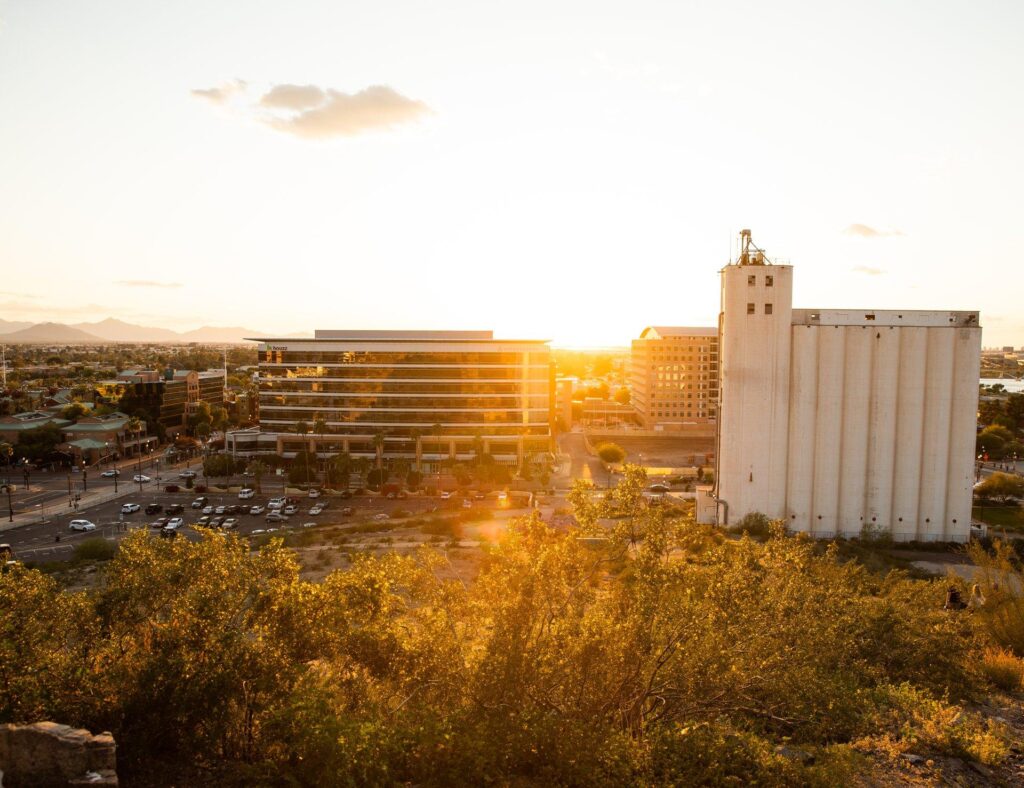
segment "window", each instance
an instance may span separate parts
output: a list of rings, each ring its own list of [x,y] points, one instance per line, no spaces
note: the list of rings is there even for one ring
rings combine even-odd
[[[764,311],[765,315],[769,315],[773,314],[773,305],[770,303],[766,303],[764,306]]]
[[[766,275],[765,280],[765,286],[768,287],[772,287],[773,285],[773,276],[771,275]]]
[[[747,304],[747,315],[751,315],[755,314],[755,304],[751,302]]]
[[[756,284],[756,276],[754,275],[748,275],[748,286],[755,286]]]

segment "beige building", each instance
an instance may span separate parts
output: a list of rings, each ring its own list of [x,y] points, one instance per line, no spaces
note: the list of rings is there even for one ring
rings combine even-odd
[[[639,338],[633,340],[630,364],[631,402],[643,427],[647,429],[671,429],[675,426],[712,423],[716,420],[717,411],[719,370],[717,329],[712,327],[652,326],[644,329]]]
[[[786,522],[789,529],[825,538],[859,536],[866,529],[888,534],[897,541],[965,541],[969,538],[981,333],[977,311],[792,309],[793,267],[771,264],[744,230],[740,259],[721,270],[721,312],[722,384],[714,507],[709,510],[698,499],[698,512],[713,511],[719,524],[733,524],[755,511]]]

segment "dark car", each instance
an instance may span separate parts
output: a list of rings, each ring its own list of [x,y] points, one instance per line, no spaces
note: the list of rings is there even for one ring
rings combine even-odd
[[[204,515],[199,517],[196,524],[202,526],[208,526],[210,523],[210,519],[211,519],[209,515]]]
[[[144,511],[146,515],[151,515],[157,513],[163,512],[163,506],[158,503],[151,503],[146,506]]]
[[[166,508],[165,513],[169,515],[178,515],[184,513],[184,506],[180,504],[174,504]]]
[[[192,502],[191,507],[194,509],[201,509],[208,504],[208,497],[202,496]]]
[[[233,504],[226,507],[225,512],[227,514],[237,514],[242,511],[242,507],[235,504]]]
[[[225,518],[220,516],[213,516],[209,521],[210,527],[220,527],[222,524]]]
[[[170,518],[166,517],[162,517],[154,521],[150,524],[150,527],[155,528],[163,528],[170,522]]]
[[[340,498],[345,499],[349,499],[353,497],[352,491],[348,490],[343,490],[339,495]]]

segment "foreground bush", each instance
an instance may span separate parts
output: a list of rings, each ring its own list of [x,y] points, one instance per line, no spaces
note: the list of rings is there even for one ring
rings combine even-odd
[[[891,574],[883,580],[803,539],[725,540],[642,502],[643,478],[634,478],[599,504],[578,495],[577,517],[587,533],[612,509],[618,514],[613,530],[587,542],[555,531],[538,519],[522,518],[488,555],[474,585],[438,580],[442,556],[426,551],[415,557],[356,557],[349,571],[331,573],[321,584],[301,581],[295,557],[276,540],[255,553],[233,536],[210,535],[199,542],[159,540],[142,531],[126,537],[96,593],[68,595],[39,573],[20,569],[0,577],[0,721],[51,719],[115,733],[125,784],[202,783],[342,785],[408,783],[427,785],[692,783],[837,784],[856,756],[844,743],[887,735],[897,748],[913,743],[997,763],[1006,751],[1000,732],[958,713],[957,700],[976,686],[973,619],[941,611],[944,586]],[[816,765],[807,768],[776,749],[781,742],[816,753]]]

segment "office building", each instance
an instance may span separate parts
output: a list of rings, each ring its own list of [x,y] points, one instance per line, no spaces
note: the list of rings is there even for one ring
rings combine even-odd
[[[857,537],[866,531],[888,534],[896,541],[967,541],[970,528],[981,335],[978,311],[956,311],[792,309],[793,266],[771,264],[744,230],[740,258],[721,270],[721,391],[716,482],[713,505],[698,500],[698,512],[713,512],[720,524],[733,524],[754,511],[785,521],[789,529],[821,537]]]
[[[630,365],[631,402],[643,427],[649,430],[671,430],[682,425],[712,424],[716,420],[718,399],[718,331],[712,327],[650,326],[632,344]]]
[[[238,436],[251,453],[273,452],[290,458],[303,449],[325,456],[346,452],[355,457],[379,458],[386,463],[401,458],[424,470],[434,470],[444,460],[470,461],[480,451],[507,465],[519,465],[526,455],[551,452],[554,414],[554,374],[547,340],[495,340],[490,331],[349,331],[317,330],[314,339],[259,338],[259,435]]]

